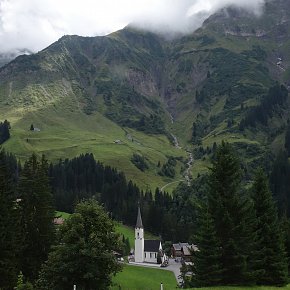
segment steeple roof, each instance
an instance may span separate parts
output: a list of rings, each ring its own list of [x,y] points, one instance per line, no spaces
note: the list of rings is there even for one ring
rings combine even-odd
[[[140,205],[138,208],[138,213],[137,217],[136,228],[143,228],[142,220],[141,216]]]

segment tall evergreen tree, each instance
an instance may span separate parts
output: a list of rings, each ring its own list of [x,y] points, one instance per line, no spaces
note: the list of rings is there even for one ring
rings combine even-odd
[[[19,246],[19,226],[17,218],[17,206],[14,192],[13,188],[12,173],[8,171],[8,166],[6,160],[6,154],[2,149],[0,152],[0,289],[12,289],[15,285],[17,281],[18,267],[18,260],[17,258]]]
[[[256,174],[252,190],[253,197],[257,220],[257,224],[259,231],[260,248],[263,258],[263,263],[261,267],[264,273],[259,277],[258,282],[260,284],[275,285],[282,286],[288,283],[288,270],[284,241],[280,225],[278,219],[277,209],[268,185],[268,181],[262,170],[258,170]]]
[[[207,203],[201,206],[198,220],[199,224],[197,232],[194,237],[195,244],[197,245],[198,250],[193,252],[193,274],[191,282],[192,286],[202,287],[219,285],[221,283],[223,276],[222,277],[223,271],[221,261],[221,245],[217,237],[214,220],[213,220],[211,215]]]
[[[285,146],[284,144],[288,157],[290,157],[290,125],[288,125],[285,136]]]
[[[223,142],[217,149],[215,157],[209,178],[208,184],[209,188],[208,199],[210,212],[214,220],[217,236],[221,244],[221,261],[223,269],[223,284],[250,284],[255,282],[255,273],[253,270],[250,254],[256,251],[256,238],[253,225],[253,207],[250,206],[246,197],[243,197],[240,191],[241,179],[241,172],[239,160],[235,155],[231,146],[227,143]]]
[[[46,159],[43,156],[40,162],[34,153],[25,163],[20,178],[18,192],[21,200],[20,204],[21,210],[21,225],[23,233],[24,242],[23,251],[21,257],[21,269],[25,277],[33,281],[37,276],[41,265],[47,258],[48,254],[53,238],[53,231],[54,233],[53,223],[54,211],[52,205],[52,199],[47,172],[48,166]]]

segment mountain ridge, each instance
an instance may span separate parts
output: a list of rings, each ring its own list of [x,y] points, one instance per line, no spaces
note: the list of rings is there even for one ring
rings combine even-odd
[[[118,133],[107,139],[110,144],[125,137],[126,149],[118,150],[121,163],[113,162],[119,169],[124,169],[130,178],[145,179],[147,174],[157,180],[155,184],[160,186],[181,178],[186,161],[186,153],[170,144],[173,135],[178,137],[181,146],[194,154],[195,161],[192,170],[193,178],[205,171],[214,145],[224,139],[236,145],[252,168],[271,159],[272,154],[283,148],[283,138],[287,125],[287,115],[289,111],[289,97],[278,109],[273,111],[269,128],[258,124],[256,128],[247,128],[241,132],[239,125],[241,121],[267,94],[269,89],[278,81],[286,86],[290,87],[290,63],[289,42],[287,38],[290,34],[290,10],[284,11],[289,5],[287,1],[275,0],[275,3],[267,2],[264,14],[259,18],[254,18],[247,13],[231,8],[224,9],[207,19],[202,28],[191,34],[177,39],[167,40],[156,34],[128,27],[107,36],[93,37],[65,36],[39,53],[28,56],[20,56],[0,69],[0,114],[12,123],[12,139],[3,145],[20,156],[32,151],[41,153],[50,151],[44,145],[47,139],[56,135],[55,143],[49,154],[54,159],[60,157],[71,157],[86,150],[96,151],[93,144],[81,145],[81,139],[85,136],[97,134],[100,130],[96,120],[105,125],[108,136],[112,125]],[[185,160],[179,162],[175,178],[166,178],[159,176],[156,164],[161,160],[164,164],[171,155]],[[130,157],[137,150],[150,164],[148,173],[141,173],[130,162]],[[73,139],[77,147],[72,150],[68,144],[62,145],[57,138],[62,136],[66,128],[76,133]],[[131,140],[128,135],[142,136],[143,140],[148,137],[156,146],[152,149],[149,143],[143,148],[139,148],[138,141]],[[37,135],[27,131],[30,123],[43,124],[43,130]],[[106,150],[102,148],[104,162],[112,162],[112,158]],[[247,150],[261,152],[254,158]],[[161,153],[162,144],[166,144],[167,153]],[[79,119],[87,124],[85,128],[75,120]],[[144,187],[150,186],[150,182],[142,182]],[[104,135],[97,137],[100,143]]]

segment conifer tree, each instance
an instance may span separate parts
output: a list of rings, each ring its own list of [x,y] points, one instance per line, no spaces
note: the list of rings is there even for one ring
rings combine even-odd
[[[222,280],[222,275],[223,273],[221,261],[221,246],[216,234],[214,221],[211,216],[207,203],[200,208],[200,209],[198,230],[194,238],[195,243],[197,246],[198,250],[193,252],[193,274],[191,284],[198,287],[215,286],[220,284]]]
[[[214,220],[217,236],[221,244],[221,260],[223,271],[223,284],[250,284],[254,283],[256,274],[253,270],[250,254],[256,251],[256,238],[254,230],[253,216],[253,207],[250,206],[246,197],[243,197],[240,191],[241,179],[241,172],[239,160],[235,155],[231,146],[227,143],[223,142],[217,149],[215,157],[209,178],[208,184],[209,188],[208,199],[210,212]]]
[[[23,249],[21,257],[21,269],[25,277],[32,281],[37,277],[41,265],[47,258],[51,243],[53,239],[53,223],[54,211],[52,205],[52,196],[50,190],[49,182],[47,174],[48,166],[46,159],[43,156],[40,162],[34,153],[25,163],[20,178],[18,191],[21,200],[20,204],[21,210],[21,225],[23,232],[23,236],[24,240],[23,245]]]
[[[285,146],[284,144],[288,157],[290,157],[290,126],[288,125],[285,136]]]
[[[18,264],[17,255],[19,247],[19,228],[17,218],[17,206],[13,190],[12,175],[8,168],[6,161],[6,154],[2,149],[0,152],[0,289],[11,289],[15,286],[17,279],[18,268]]]
[[[260,249],[263,259],[263,263],[260,267],[264,270],[262,275],[259,276],[258,283],[261,284],[282,286],[287,284],[288,270],[283,236],[278,218],[277,209],[268,185],[268,181],[262,170],[258,170],[256,174],[252,190],[257,222],[257,226],[259,230]]]

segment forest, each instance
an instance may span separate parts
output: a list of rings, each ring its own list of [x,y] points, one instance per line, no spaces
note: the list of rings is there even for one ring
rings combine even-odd
[[[0,289],[12,289],[16,284],[43,289],[44,281],[50,280],[58,286],[53,289],[65,289],[69,286],[57,279],[53,280],[51,275],[64,255],[70,257],[72,265],[75,258],[70,256],[66,247],[62,247],[63,242],[71,243],[71,247],[86,247],[86,241],[82,241],[78,233],[82,228],[82,222],[91,218],[107,215],[106,221],[111,225],[110,218],[134,226],[136,221],[137,205],[141,205],[143,222],[146,230],[159,235],[163,241],[169,243],[186,241],[198,245],[199,251],[194,253],[195,267],[190,271],[195,274],[190,278],[185,278],[186,285],[194,287],[220,285],[283,285],[287,284],[290,252],[290,226],[289,222],[290,208],[290,166],[286,152],[282,152],[278,155],[268,176],[262,169],[257,170],[248,186],[244,170],[232,146],[224,142],[215,149],[209,173],[196,179],[191,188],[182,183],[172,194],[162,192],[157,188],[154,192],[141,190],[131,181],[127,181],[124,174],[95,160],[93,154],[84,154],[72,159],[60,160],[56,163],[49,163],[44,156],[40,158],[33,154],[23,165],[12,155],[2,150],[0,155],[1,243],[0,251],[3,262],[0,267],[0,275],[7,278],[0,281]],[[55,209],[72,213],[74,217],[67,225],[56,230],[52,222]],[[108,244],[108,248],[122,251],[122,237],[117,244]],[[83,289],[91,289],[91,281],[85,280]],[[118,267],[112,262],[112,269],[118,272]],[[107,277],[108,286],[111,280],[109,270]],[[85,217],[80,218],[79,210]],[[19,289],[34,289],[32,288],[15,288]]]

